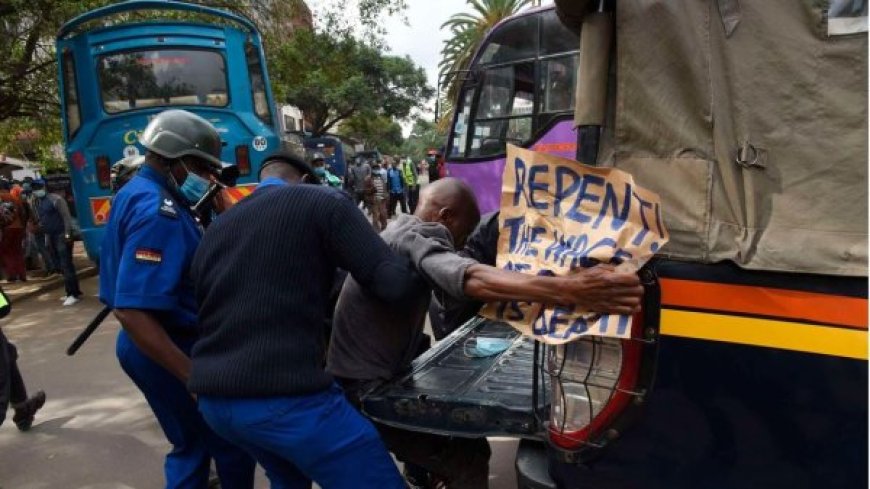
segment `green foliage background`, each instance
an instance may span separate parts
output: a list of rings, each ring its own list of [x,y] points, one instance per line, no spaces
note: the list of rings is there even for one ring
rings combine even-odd
[[[311,123],[311,133],[320,135],[330,130],[338,123],[355,117],[374,120],[382,117],[403,119],[408,117],[412,109],[421,105],[432,96],[433,90],[427,86],[425,72],[408,58],[386,55],[379,46],[366,43],[350,35],[337,35],[333,32],[316,30],[312,31],[299,31],[270,54],[270,73],[277,100],[301,108]],[[356,128],[362,127],[357,119]]]

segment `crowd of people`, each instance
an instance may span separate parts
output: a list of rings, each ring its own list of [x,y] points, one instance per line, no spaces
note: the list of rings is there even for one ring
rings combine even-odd
[[[58,274],[63,274],[65,287],[64,306],[70,306],[79,302],[81,294],[72,258],[72,248],[74,237],[74,225],[69,206],[64,198],[53,192],[48,192],[45,179],[26,177],[21,181],[0,180],[0,257],[4,278],[9,283],[28,280],[28,261],[33,269],[40,269],[43,277]]]
[[[481,217],[474,194],[464,182],[440,174],[421,189],[418,167],[405,157],[353,162],[343,186],[333,184],[317,156],[310,162],[280,151],[267,157],[260,167],[259,184],[250,196],[222,212],[213,219],[203,219],[200,206],[222,172],[220,136],[207,120],[183,110],[168,110],[153,118],[139,140],[147,150],[134,175],[115,194],[100,257],[100,297],[121,323],[115,351],[122,368],[145,397],[172,448],[165,458],[166,488],[207,488],[211,460],[224,489],[252,489],[256,463],[264,468],[273,488],[309,488],[313,482],[324,488],[487,487],[490,451],[487,441],[410,432],[373,422],[362,411],[362,399],[368,392],[406,372],[414,358],[431,345],[422,329],[434,295],[442,304],[466,309],[479,301],[515,300],[577,305],[594,312],[628,314],[638,310],[643,290],[636,275],[604,266],[580,270],[568,277],[535,276],[502,270],[463,251],[466,242],[495,253],[498,232],[479,225]],[[401,475],[390,453],[405,464],[405,476]],[[358,205],[364,204],[376,220],[372,224]]]
[[[385,229],[389,220],[396,216],[399,208],[402,214],[413,214],[417,208],[422,180],[433,182],[445,176],[446,172],[443,161],[437,151],[431,150],[425,159],[416,163],[408,156],[386,156],[365,158],[360,156],[354,158],[346,173],[343,186],[352,196],[356,205],[361,206],[371,218],[374,229],[379,232]],[[314,163],[316,172],[318,161],[315,157]],[[425,175],[424,179],[420,178],[421,173]]]

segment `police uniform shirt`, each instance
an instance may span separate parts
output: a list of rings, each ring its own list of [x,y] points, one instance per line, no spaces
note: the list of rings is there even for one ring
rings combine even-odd
[[[100,301],[115,309],[137,309],[148,310],[156,314],[160,323],[167,328],[192,328],[196,325],[197,307],[188,271],[192,258],[201,239],[201,231],[188,210],[184,209],[168,191],[167,178],[145,164],[139,172],[114,198],[100,254]]]

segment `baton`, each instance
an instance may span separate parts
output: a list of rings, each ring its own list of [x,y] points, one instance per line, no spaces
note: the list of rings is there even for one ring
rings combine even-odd
[[[78,336],[68,348],[66,352],[68,356],[74,355],[84,343],[95,331],[105,319],[112,310],[110,307],[106,306],[96,315],[82,332]]]

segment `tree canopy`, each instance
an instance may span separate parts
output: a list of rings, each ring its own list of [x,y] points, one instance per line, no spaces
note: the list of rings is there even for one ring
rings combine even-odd
[[[404,143],[401,149],[401,153],[406,155],[415,160],[421,160],[429,149],[439,149],[445,145],[446,139],[445,133],[437,128],[435,123],[424,119],[416,119],[410,134]]]
[[[375,114],[361,113],[346,120],[340,127],[339,134],[350,137],[360,142],[368,149],[377,149],[384,154],[396,154],[400,152],[404,141],[401,126],[391,118]]]
[[[293,105],[302,110],[311,124],[311,130],[314,135],[324,134],[338,123],[359,114],[374,115],[402,119],[408,117],[414,107],[421,105],[432,96],[433,91],[427,84],[425,72],[408,58],[387,55],[377,46],[370,45],[350,35],[337,36],[333,33],[314,31],[299,32],[269,54],[270,75],[279,101]]]

